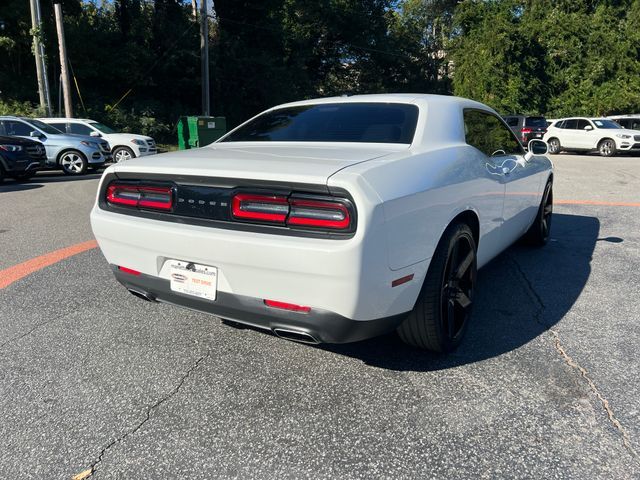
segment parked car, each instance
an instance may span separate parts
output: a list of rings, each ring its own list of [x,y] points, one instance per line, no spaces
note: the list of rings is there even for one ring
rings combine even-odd
[[[25,180],[31,178],[40,168],[44,168],[46,160],[46,154],[44,146],[38,141],[2,135],[0,138],[0,182],[7,176],[17,180]]]
[[[36,139],[42,143],[46,149],[47,159],[46,165],[50,168],[61,168],[65,174],[76,175],[85,173],[88,168],[98,168],[112,158],[108,143],[106,141],[87,136],[65,134],[53,127],[38,120],[22,117],[0,116],[0,134]]]
[[[95,137],[101,137],[108,142],[113,155],[113,159],[117,162],[143,156],[157,154],[157,148],[154,139],[148,136],[126,133],[117,132],[105,125],[96,121],[88,119],[48,118],[41,118],[40,120],[55,127],[63,132],[71,134],[87,135]]]
[[[282,337],[307,343],[356,341],[397,329],[406,343],[437,351],[449,351],[459,344],[467,327],[476,290],[477,270],[522,236],[541,246],[547,242],[551,220],[553,171],[544,141],[532,140],[528,153],[497,113],[481,103],[449,96],[389,94],[353,96],[304,101],[275,107],[249,120],[206,148],[160,154],[153,162],[137,159],[112,165],[104,172],[91,216],[92,230],[118,281],[140,298],[180,305],[269,330]]]
[[[614,121],[626,129],[632,130],[636,130],[640,131],[640,114],[633,115],[619,115],[606,117],[609,119]]]
[[[547,122],[543,116],[510,115],[502,117],[525,147],[527,146],[529,141],[533,139],[542,139],[547,128]]]
[[[614,155],[619,151],[627,151],[640,149],[640,131],[622,129],[620,125],[612,120],[604,118],[589,118],[577,117],[563,119],[549,127],[544,137],[549,146],[549,153],[556,154],[564,151],[592,151],[597,150],[601,156],[610,157]]]

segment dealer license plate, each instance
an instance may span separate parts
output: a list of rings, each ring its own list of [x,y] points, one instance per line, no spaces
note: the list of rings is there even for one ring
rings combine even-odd
[[[170,287],[172,291],[209,300],[216,300],[217,284],[217,268],[215,267],[174,260],[170,260],[170,267],[169,271],[170,277]]]

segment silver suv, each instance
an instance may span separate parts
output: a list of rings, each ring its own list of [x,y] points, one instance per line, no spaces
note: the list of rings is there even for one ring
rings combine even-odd
[[[88,168],[96,168],[101,166],[112,158],[109,146],[106,141],[87,136],[66,134],[57,129],[38,120],[22,117],[0,116],[0,135],[5,135],[36,139],[45,146],[47,157],[46,166],[50,168],[61,168],[65,174],[74,175],[84,174]]]

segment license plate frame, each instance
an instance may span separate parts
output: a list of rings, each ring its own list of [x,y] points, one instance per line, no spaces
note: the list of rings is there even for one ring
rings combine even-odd
[[[177,293],[211,301],[215,301],[217,297],[217,285],[218,269],[217,267],[178,260],[168,260],[169,266],[170,287],[172,291]]]

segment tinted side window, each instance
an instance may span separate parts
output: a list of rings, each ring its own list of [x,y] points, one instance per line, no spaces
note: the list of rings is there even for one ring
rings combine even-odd
[[[507,117],[505,120],[507,124],[511,127],[517,127],[519,123],[519,122],[517,117]]]
[[[72,134],[84,135],[88,135],[92,132],[91,128],[82,124],[74,123],[69,123],[68,126],[68,132]]]
[[[630,121],[631,125],[630,124],[630,129],[636,130],[640,130],[640,119],[634,119]]]
[[[29,136],[31,131],[36,130],[23,122],[15,121],[8,121],[4,121],[4,125],[5,129],[7,135],[16,136]]]
[[[68,125],[65,123],[49,123],[51,126],[59,130],[64,133],[65,132],[67,132],[66,126]]]
[[[587,120],[583,119],[579,119],[578,121],[577,119],[577,129],[582,130],[587,126],[591,125],[590,124]]]
[[[546,128],[547,124],[546,119],[543,117],[527,117],[525,121],[525,126],[529,127],[533,127]]]
[[[570,120],[566,120],[563,128],[568,129],[577,129],[577,119],[568,119]]]
[[[465,110],[464,115],[465,133],[466,141],[469,145],[473,146],[488,156],[507,154],[505,155],[523,154],[522,147],[511,131],[498,118],[491,114],[475,110]]]

